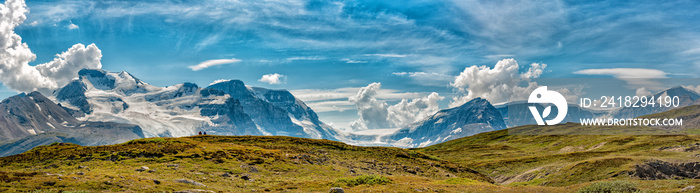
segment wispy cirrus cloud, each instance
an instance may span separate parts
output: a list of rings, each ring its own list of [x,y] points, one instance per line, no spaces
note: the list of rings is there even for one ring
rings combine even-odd
[[[208,60],[200,63],[196,65],[188,66],[192,71],[197,71],[211,67],[225,64],[234,63],[240,62],[241,60],[234,58],[230,58],[232,59],[222,59]]]
[[[365,54],[365,56],[372,56],[379,57],[396,58],[403,58],[408,56],[409,55],[399,54]]]

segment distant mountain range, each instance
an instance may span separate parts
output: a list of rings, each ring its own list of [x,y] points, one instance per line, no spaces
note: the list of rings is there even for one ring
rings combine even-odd
[[[117,73],[94,69],[84,69],[78,72],[78,78],[54,92],[53,96],[46,97],[37,92],[22,94],[3,100],[0,106],[0,145],[0,156],[20,153],[32,147],[57,142],[70,142],[82,145],[99,145],[120,143],[137,138],[160,137],[178,137],[195,135],[201,132],[218,135],[278,135],[309,138],[337,140],[338,132],[320,120],[313,110],[286,90],[275,90],[246,86],[242,81],[236,80],[218,81],[206,88],[202,88],[192,83],[184,83],[166,87],[156,87],[146,83],[126,72]],[[9,149],[20,144],[27,148]]]
[[[476,98],[458,107],[441,110],[424,119],[393,131],[380,134],[366,134],[341,132],[320,121],[318,115],[302,101],[287,91],[246,86],[241,80],[219,80],[204,88],[192,83],[184,83],[166,87],[157,87],[146,83],[126,72],[111,72],[95,69],[84,69],[78,72],[78,78],[46,97],[37,92],[13,96],[0,102],[0,156],[20,153],[36,146],[57,142],[68,142],[84,145],[96,145],[113,144],[139,138],[158,137],[178,137],[195,135],[200,132],[216,135],[273,135],[335,140],[353,144],[382,145],[404,147],[422,147],[480,133],[535,123],[526,102],[518,101],[494,106],[485,99]],[[619,118],[635,117],[667,111],[673,108],[621,108],[609,111],[585,109],[571,103],[565,122],[578,122],[580,118],[588,118],[609,116]],[[681,107],[699,103],[700,94],[680,86],[657,93],[652,96],[680,96]],[[550,114],[557,114],[555,107]]]
[[[183,83],[163,88],[150,85],[125,72],[115,73],[102,70],[84,69],[79,72],[79,77],[55,93],[55,101],[66,104],[67,108],[75,110],[73,114],[81,120],[105,121],[141,125],[145,137],[177,137],[194,135],[200,131],[218,135],[278,135],[333,140],[336,133],[333,129],[319,120],[315,112],[286,90],[272,90],[246,86],[242,81],[236,80],[219,81],[203,89],[192,83]]]

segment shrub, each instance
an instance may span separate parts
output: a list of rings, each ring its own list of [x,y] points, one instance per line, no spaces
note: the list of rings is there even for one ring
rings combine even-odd
[[[335,186],[351,186],[349,187],[366,184],[367,185],[373,185],[377,184],[381,185],[384,184],[388,184],[392,182],[391,180],[385,177],[377,175],[365,175],[356,177],[348,178],[343,178],[336,180]]]
[[[577,191],[580,193],[617,193],[636,192],[637,190],[634,183],[632,183],[628,181],[606,181],[602,182],[597,182],[590,185],[582,188]]]

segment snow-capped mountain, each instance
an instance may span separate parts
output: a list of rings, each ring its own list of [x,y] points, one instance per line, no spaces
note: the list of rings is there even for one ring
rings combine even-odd
[[[150,85],[125,72],[117,73],[94,69],[84,69],[79,72],[79,77],[57,91],[52,98],[58,103],[64,104],[81,121],[103,121],[133,124],[141,127],[145,137],[168,136],[176,137],[193,135],[201,131],[219,135],[280,135],[313,138],[335,139],[335,131],[320,121],[315,113],[302,102],[285,90],[273,90],[249,87],[239,80],[218,81],[206,88],[202,88],[192,83],[184,83],[166,87],[158,87]]]
[[[506,125],[500,113],[487,100],[480,98],[476,98],[458,107],[438,111],[437,113],[421,121],[409,125],[386,137],[385,140],[392,142],[397,146],[408,147],[422,147],[484,132],[505,129]]]

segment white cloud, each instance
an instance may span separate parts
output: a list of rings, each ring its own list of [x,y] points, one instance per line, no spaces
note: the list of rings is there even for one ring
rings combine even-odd
[[[538,0],[518,1],[513,0],[495,1],[465,0],[452,0],[455,7],[463,12],[467,17],[457,18],[461,24],[462,30],[472,35],[478,36],[482,45],[484,45],[484,49],[490,50],[496,53],[507,53],[515,55],[532,54],[537,54],[557,49],[558,45],[556,35],[563,30],[569,27],[566,3],[559,1]],[[495,59],[501,59],[504,57],[494,58]]]
[[[365,56],[372,56],[379,57],[396,58],[403,58],[408,56],[409,55],[395,54],[365,54]]]
[[[411,55],[413,56],[405,59],[407,60],[403,60],[408,64],[410,64],[422,66],[428,66],[428,67],[432,66],[448,64],[454,61],[456,59],[453,57],[447,57],[428,55]]]
[[[68,25],[68,29],[73,30],[73,29],[77,29],[80,27],[77,25],[72,23]]]
[[[311,56],[309,57],[293,57],[287,58],[288,61],[305,60],[322,60],[326,59],[323,57],[315,56]]]
[[[608,68],[606,69],[591,69],[581,70],[574,72],[575,74],[596,75],[611,75],[615,77],[620,79],[639,78],[649,79],[658,78],[666,78],[667,73],[663,71],[654,69],[634,68]]]
[[[381,129],[403,127],[404,126],[422,119],[427,116],[434,114],[438,109],[438,101],[444,99],[434,92],[425,97],[417,98],[411,100],[403,99],[397,104],[393,105],[388,105],[385,101],[378,99],[381,88],[381,83],[372,83],[367,86],[360,88],[356,95],[350,97],[348,100],[356,106],[359,118],[351,123],[350,127],[354,130]]]
[[[209,84],[209,86],[223,82],[226,82],[232,80],[230,79],[218,79],[220,80],[216,80]]]
[[[348,100],[349,97],[355,96],[362,87],[343,87],[345,88],[332,89],[328,90],[318,89],[306,89],[294,90],[290,91],[294,96],[300,99],[305,102],[319,101],[336,100]],[[398,90],[390,89],[380,89],[377,98],[385,100],[399,100],[405,98],[412,98],[421,97],[426,95],[425,93],[407,92],[399,92]]]
[[[287,76],[275,73],[273,74],[267,74],[262,76],[258,81],[263,82],[270,84],[282,84],[286,82],[286,77]]]
[[[651,92],[644,87],[640,87],[642,88],[638,88],[636,91],[636,96],[647,96],[651,95]]]
[[[513,59],[504,59],[497,62],[493,69],[486,66],[475,66],[468,67],[455,78],[451,85],[460,93],[466,93],[466,95],[454,97],[449,106],[453,107],[461,105],[474,98],[480,97],[488,100],[492,103],[498,103],[519,100],[525,100],[529,93],[537,87],[537,83],[529,80],[539,77],[542,73],[544,68],[546,68],[546,64],[533,63],[527,71],[523,73],[519,73],[520,65]],[[527,82],[527,86],[523,87],[519,86],[522,82]]]
[[[188,68],[192,69],[193,71],[197,71],[208,68],[214,66],[232,63],[240,62],[241,60],[234,58],[230,59],[224,59],[208,60],[192,66],[188,66]]]
[[[429,86],[445,86],[449,84],[449,82],[455,77],[448,75],[444,74],[435,72],[393,72],[392,75],[406,77],[408,77],[414,80],[417,84]]]
[[[0,26],[6,26],[0,29],[0,80],[3,84],[12,89],[17,91],[24,92],[39,91],[46,95],[50,94],[56,89],[64,85],[76,76],[78,71],[83,68],[101,68],[100,60],[102,56],[100,50],[93,44],[88,45],[87,47],[82,44],[76,44],[66,51],[57,55],[53,61],[35,66],[30,66],[29,62],[35,60],[36,56],[31,51],[26,43],[22,43],[22,38],[14,32],[14,28],[18,26],[24,22],[26,18],[25,14],[28,12],[25,2],[21,0],[8,0],[4,4],[0,4]]]
[[[343,111],[355,109],[355,105],[347,100],[332,100],[328,101],[308,102],[307,101],[307,106],[311,107],[314,111],[318,113],[321,112],[343,112]]]
[[[76,44],[64,52],[55,56],[57,56],[53,61],[35,66],[41,73],[43,75],[49,77],[58,85],[63,85],[68,84],[71,80],[77,76],[77,72],[85,68],[94,69],[98,69],[102,67],[100,60],[102,56],[101,51],[94,43],[87,46],[80,44]]]
[[[407,125],[413,123],[433,114],[439,110],[438,102],[445,98],[434,92],[429,95],[425,97],[417,98],[411,100],[403,99],[397,104],[393,105],[388,108],[389,114],[389,120],[393,122],[394,125],[399,127]]]
[[[212,35],[204,39],[195,45],[194,48],[195,50],[200,51],[209,46],[218,43],[221,39],[221,38],[219,34],[214,34],[216,35]]]
[[[341,61],[345,61],[345,62],[350,64],[359,63],[368,63],[368,61],[363,61],[353,60],[346,58],[342,59],[341,60]]]
[[[388,104],[384,101],[378,100],[376,97],[380,88],[381,88],[381,84],[376,82],[370,84],[367,86],[360,89],[356,95],[349,98],[349,101],[356,105],[358,111],[359,119],[352,122],[350,126],[355,130],[362,130],[384,128],[390,128],[392,127],[388,119]]]
[[[510,54],[496,54],[494,55],[488,55],[484,56],[485,58],[497,60],[495,59],[499,59],[512,58],[517,56]]]
[[[636,68],[608,68],[604,69],[591,69],[581,70],[574,72],[575,74],[596,75],[611,75],[616,78],[626,81],[629,88],[637,88],[644,87],[655,90],[663,89],[665,87],[660,83],[654,79],[667,78],[667,73],[663,71],[654,69]]]

